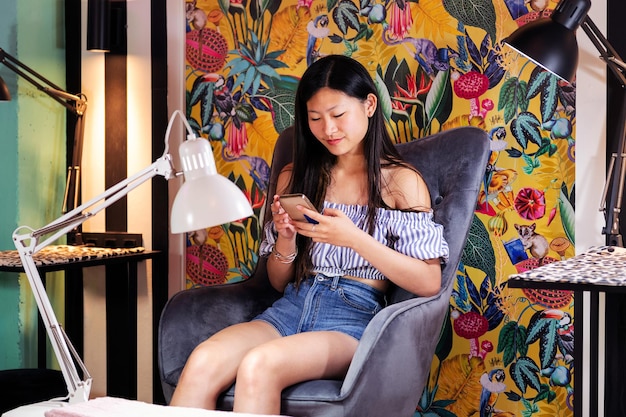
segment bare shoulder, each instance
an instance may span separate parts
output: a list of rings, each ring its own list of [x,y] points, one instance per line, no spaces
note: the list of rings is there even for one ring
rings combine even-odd
[[[422,177],[416,170],[403,166],[395,166],[385,169],[383,174],[386,184],[385,200],[387,204],[396,209],[419,209],[423,210],[431,208],[430,200],[430,196],[427,185]]]

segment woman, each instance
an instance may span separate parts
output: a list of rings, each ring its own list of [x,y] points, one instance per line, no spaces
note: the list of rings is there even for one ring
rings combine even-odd
[[[363,66],[350,58],[335,55],[322,58],[308,68],[300,81],[296,95],[294,161],[280,173],[272,206],[273,219],[266,226],[260,254],[268,257],[267,270],[271,285],[284,294],[274,305],[250,322],[237,324],[220,331],[198,346],[188,359],[170,404],[213,409],[219,394],[236,381],[234,412],[280,414],[280,392],[288,386],[305,380],[341,378],[345,375],[366,325],[385,304],[384,293],[391,282],[419,296],[435,295],[441,286],[441,263],[447,259],[448,247],[444,240],[442,227],[433,222],[428,190],[420,175],[401,160],[388,134],[372,78]],[[280,204],[279,195],[294,192],[306,194],[321,212],[297,206],[313,222],[292,220]]]

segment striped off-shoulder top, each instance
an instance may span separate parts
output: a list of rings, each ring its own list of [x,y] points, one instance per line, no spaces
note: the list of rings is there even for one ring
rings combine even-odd
[[[448,245],[443,236],[443,227],[434,222],[432,212],[411,212],[380,208],[377,213],[373,237],[385,245],[403,254],[419,259],[433,259],[440,258],[444,264],[447,260],[449,251]],[[337,246],[325,243],[314,243],[312,250],[313,273],[319,273],[329,276],[351,276],[369,279],[384,279],[386,278],[367,261],[350,248]],[[341,210],[359,227],[366,231],[366,220],[367,206],[341,204],[325,202],[323,208],[333,208]],[[265,226],[264,235],[260,248],[260,256],[269,256],[277,239],[273,222],[269,221]]]

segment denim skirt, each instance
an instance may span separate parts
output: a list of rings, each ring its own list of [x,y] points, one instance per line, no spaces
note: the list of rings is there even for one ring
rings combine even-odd
[[[288,284],[282,297],[266,310],[254,319],[267,322],[276,328],[282,336],[286,336],[309,331],[337,331],[350,335],[359,341],[369,321],[385,306],[385,296],[383,292],[368,285],[355,280],[338,277],[330,277],[320,274],[309,277],[301,283],[298,289],[292,282]]]

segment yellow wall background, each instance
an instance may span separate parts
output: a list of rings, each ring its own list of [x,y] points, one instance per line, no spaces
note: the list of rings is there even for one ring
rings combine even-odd
[[[512,290],[505,285],[509,275],[574,255],[575,137],[575,88],[544,72],[503,45],[502,40],[516,28],[536,18],[548,15],[558,2],[547,0],[421,0],[417,1],[339,0],[199,0],[187,2],[186,62],[188,122],[212,144],[219,171],[237,183],[248,196],[256,214],[252,218],[189,234],[187,250],[187,287],[233,282],[250,276],[257,261],[262,208],[269,196],[266,192],[273,145],[279,133],[293,122],[293,97],[299,76],[316,57],[331,53],[346,54],[365,64],[376,81],[389,127],[397,142],[416,140],[428,134],[458,126],[471,125],[487,130],[492,140],[492,154],[462,263],[428,384],[415,416],[573,416],[573,297],[571,292]]]

